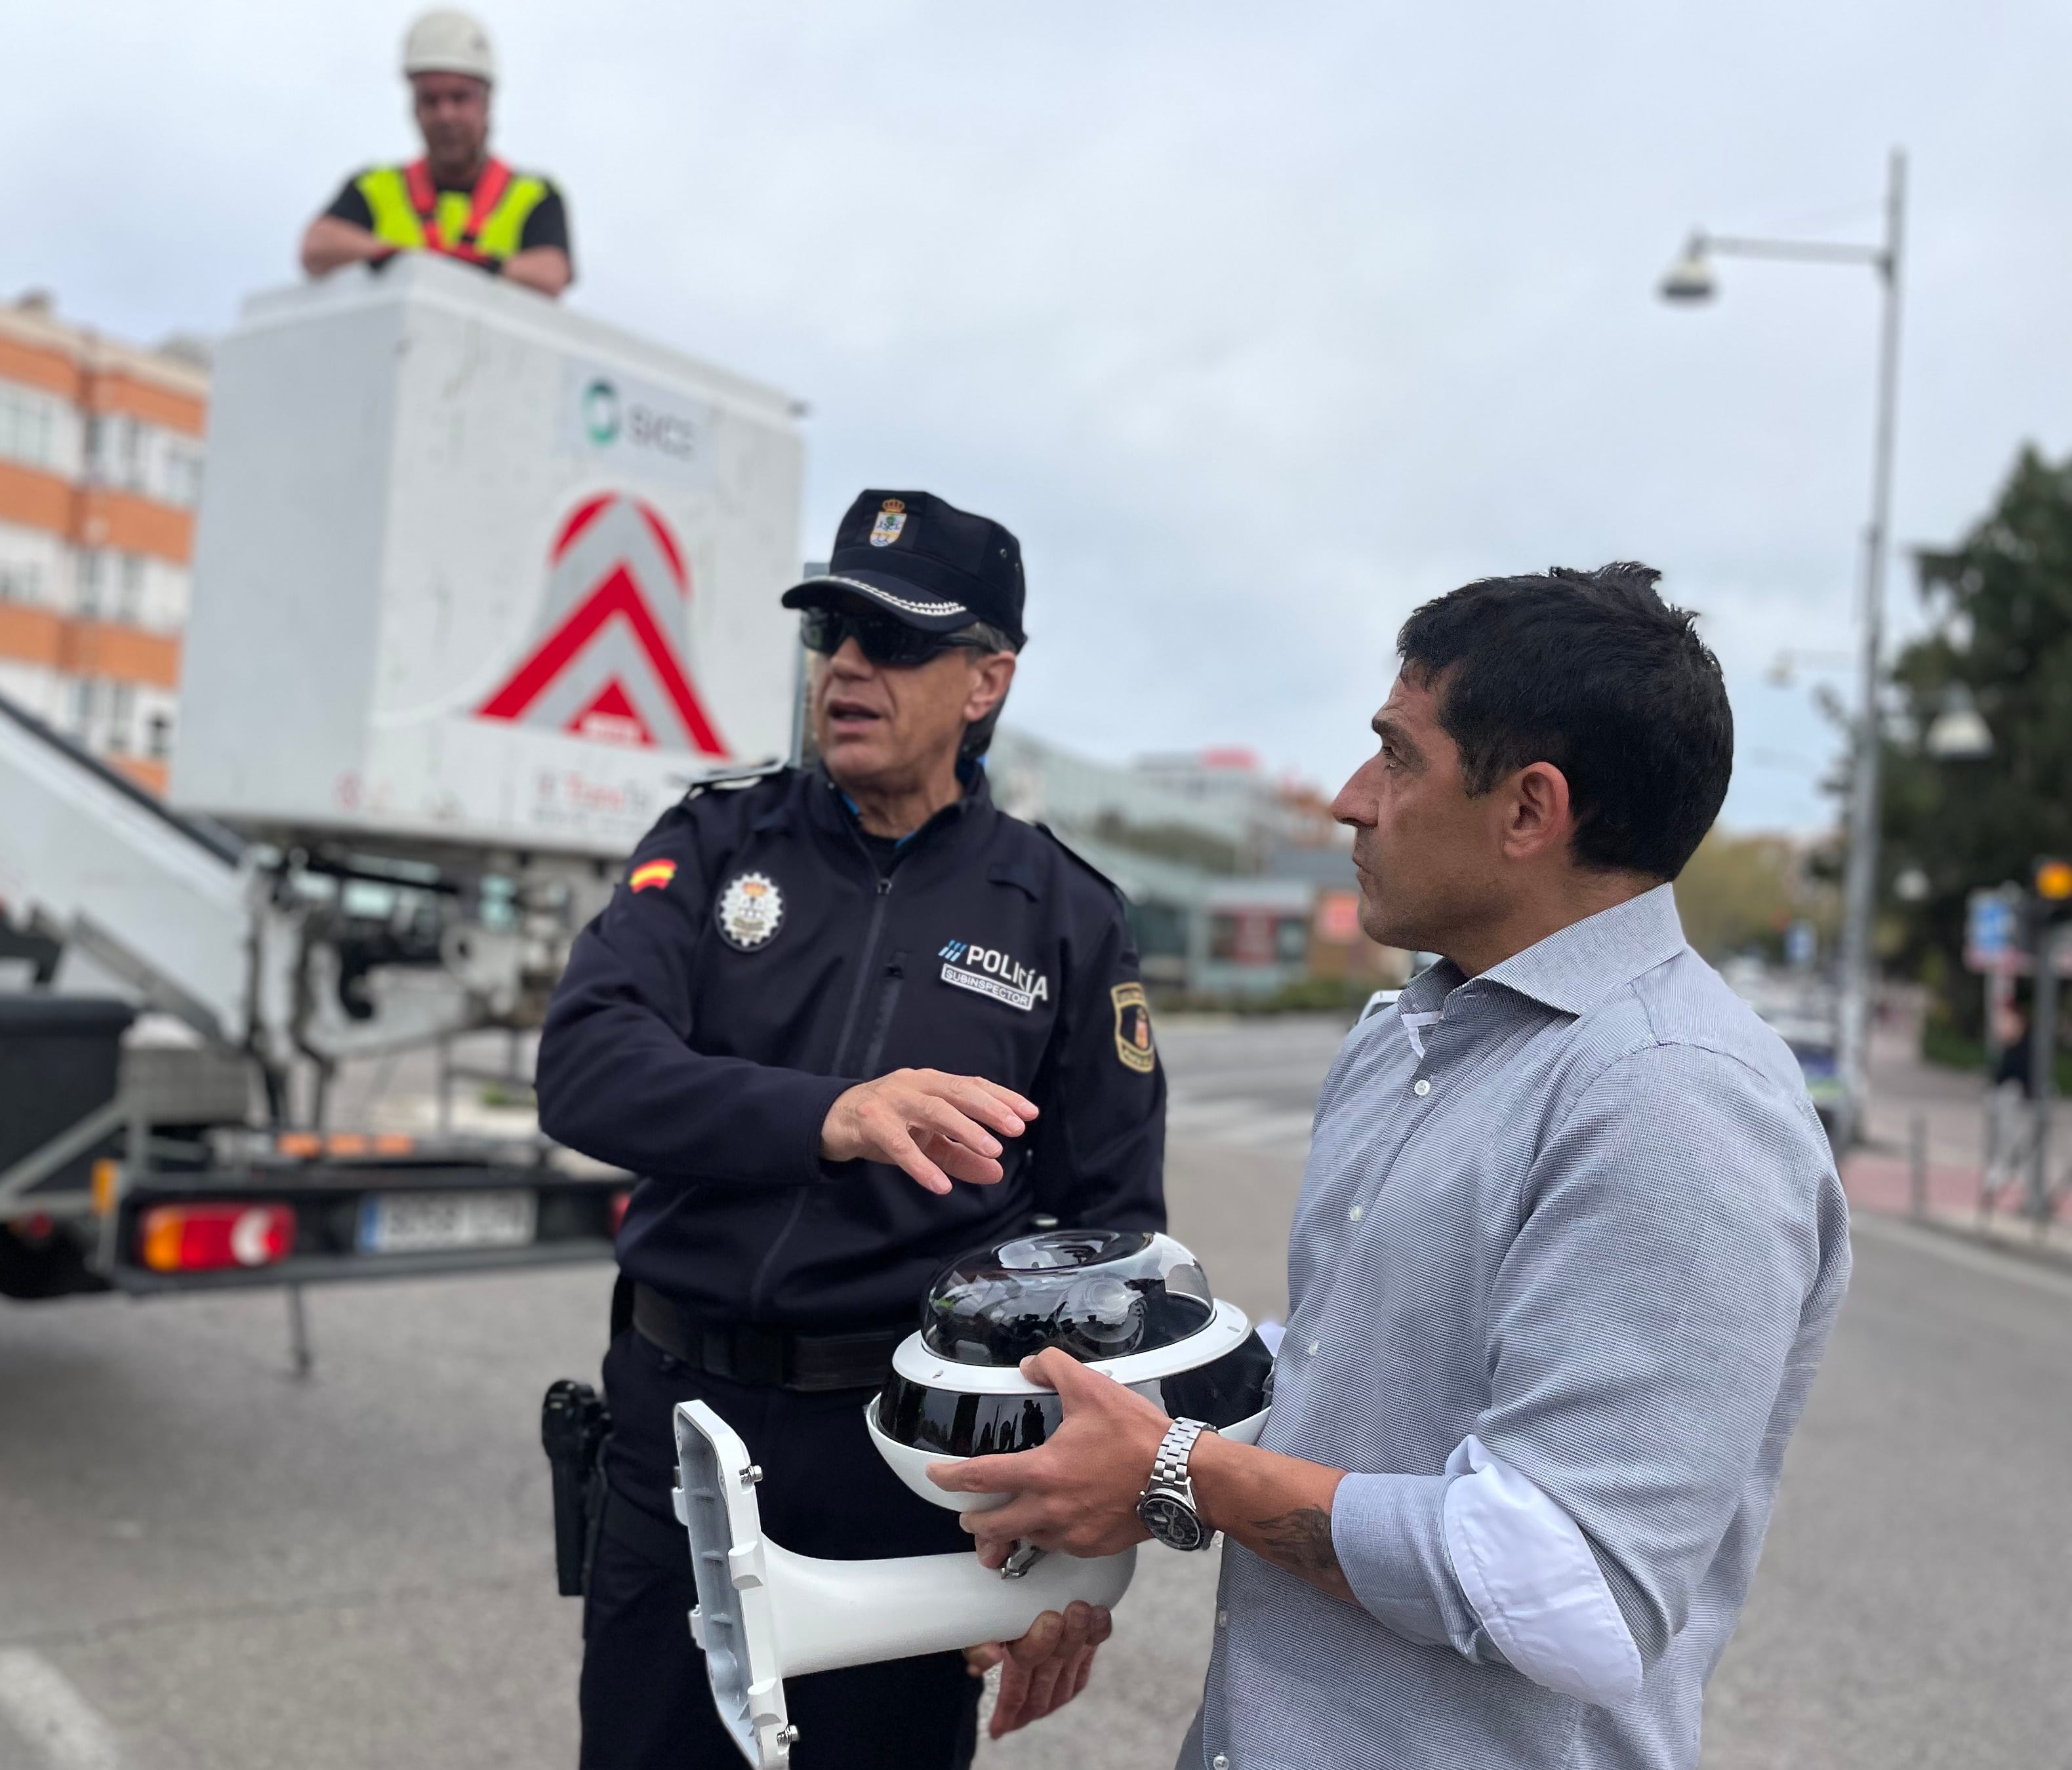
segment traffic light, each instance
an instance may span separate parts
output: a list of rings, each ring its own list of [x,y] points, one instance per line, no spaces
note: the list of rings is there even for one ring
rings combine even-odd
[[[2036,862],[2032,881],[2036,896],[2055,910],[2072,901],[2072,861],[2054,858],[2043,858]]]

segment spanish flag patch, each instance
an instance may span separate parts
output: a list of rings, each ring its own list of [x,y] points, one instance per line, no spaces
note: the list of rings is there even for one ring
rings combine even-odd
[[[672,881],[677,870],[677,863],[672,860],[660,859],[645,863],[632,870],[628,883],[634,892],[665,887]]]

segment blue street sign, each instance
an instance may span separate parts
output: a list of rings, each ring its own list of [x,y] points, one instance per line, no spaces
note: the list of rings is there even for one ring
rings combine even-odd
[[[2014,906],[1998,891],[1973,891],[1968,897],[1965,945],[1967,965],[1975,969],[1988,969],[2012,951],[2016,940],[2016,925]]]

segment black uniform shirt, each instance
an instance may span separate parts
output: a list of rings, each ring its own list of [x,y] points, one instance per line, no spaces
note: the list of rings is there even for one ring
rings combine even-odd
[[[610,905],[579,937],[545,1021],[536,1071],[541,1127],[561,1143],[640,1175],[618,1242],[621,1267],[706,1318],[842,1332],[912,1321],[929,1279],[954,1256],[1048,1213],[1067,1226],[1161,1228],[1165,1079],[1152,1047],[1133,940],[1114,889],[1049,834],[997,811],[980,771],[965,795],[896,847],[870,843],[824,773],[784,769],[743,786],[697,791],[664,816],[639,846]],[[978,1075],[1022,1093],[1042,1109],[1030,1131],[1006,1143],[1003,1182],[931,1195],[896,1167],[821,1160],[820,1128],[834,1100],[853,1083],[908,1066]]]

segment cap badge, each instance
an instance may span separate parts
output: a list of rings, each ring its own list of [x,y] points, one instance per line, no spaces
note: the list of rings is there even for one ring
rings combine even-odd
[[[1119,1061],[1128,1069],[1148,1074],[1156,1067],[1156,1056],[1146,993],[1141,983],[1128,982],[1112,986],[1111,994],[1115,1012],[1115,1045]]]
[[[737,876],[723,889],[717,908],[717,922],[722,934],[731,946],[742,951],[753,951],[765,947],[781,926],[784,911],[782,895],[775,881],[763,873],[750,872]]]
[[[870,544],[874,547],[885,547],[892,544],[902,532],[906,519],[904,502],[897,499],[887,499],[883,503],[869,536]]]

